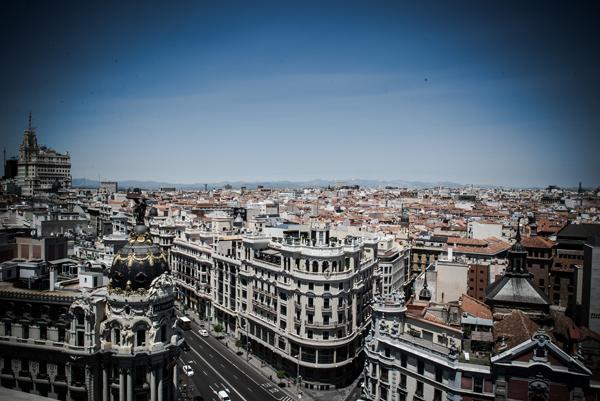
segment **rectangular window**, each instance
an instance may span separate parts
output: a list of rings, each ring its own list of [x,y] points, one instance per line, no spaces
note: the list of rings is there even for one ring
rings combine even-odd
[[[442,382],[443,378],[443,372],[441,368],[436,366],[435,369],[435,380],[440,383]]]
[[[419,381],[417,381],[417,384],[415,394],[421,397],[423,396],[424,390],[424,386],[423,382]]]
[[[420,360],[418,360],[417,365],[417,370],[420,375],[423,375],[424,373],[424,361]]]
[[[474,392],[479,393],[483,392],[483,378],[481,377],[474,377],[474,381],[473,390]]]

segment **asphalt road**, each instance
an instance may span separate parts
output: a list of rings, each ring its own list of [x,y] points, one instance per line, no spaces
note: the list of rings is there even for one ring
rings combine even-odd
[[[198,333],[199,325],[193,324],[193,329],[183,332],[185,340],[192,350],[181,353],[179,377],[181,381],[180,389],[187,385],[191,396],[201,395],[205,401],[219,401],[217,392],[224,389],[228,391],[232,401],[295,401],[287,393],[278,388],[276,384],[263,376],[252,367],[248,366],[244,360],[230,351],[218,340],[211,336],[202,338]],[[186,376],[181,369],[183,363],[188,364],[193,368],[194,374],[190,377]]]

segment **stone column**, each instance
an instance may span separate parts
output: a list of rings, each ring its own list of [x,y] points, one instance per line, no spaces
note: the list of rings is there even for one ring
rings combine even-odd
[[[102,387],[103,401],[108,401],[108,391],[109,389],[107,369],[103,364],[102,371]]]
[[[119,401],[126,401],[125,396],[125,373],[123,368],[120,368],[119,373]]]
[[[172,393],[172,399],[175,400],[177,399],[177,365],[174,365],[172,369],[173,369],[172,386],[173,384]]]
[[[131,367],[131,368],[127,370],[127,400],[129,401],[133,401],[133,384],[132,373],[133,367]]]
[[[156,401],[156,369],[152,369],[150,375],[150,400],[152,401]]]
[[[158,391],[157,389],[158,395],[158,401],[163,401],[163,370],[161,365],[158,369]]]
[[[66,363],[66,381],[68,385],[70,385],[72,381],[72,367],[71,363]],[[67,401],[69,401],[72,399],[71,396],[71,390],[70,390],[67,385]]]

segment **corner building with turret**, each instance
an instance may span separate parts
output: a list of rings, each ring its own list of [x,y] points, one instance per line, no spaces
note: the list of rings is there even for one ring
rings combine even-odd
[[[160,247],[152,243],[147,227],[138,223],[125,246],[115,256],[108,278],[108,285],[89,290],[70,284],[44,289],[23,288],[15,282],[0,282],[0,386],[61,400],[143,401],[171,401],[177,399],[177,360],[180,342],[173,328],[176,318],[174,306],[174,287],[168,267],[166,256]]]

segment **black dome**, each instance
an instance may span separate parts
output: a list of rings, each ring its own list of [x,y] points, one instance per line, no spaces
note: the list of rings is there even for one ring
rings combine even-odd
[[[109,273],[110,285],[110,289],[132,290],[145,289],[149,288],[152,281],[163,273],[169,270],[166,256],[162,250],[158,245],[153,244],[146,227],[142,225],[137,225],[131,234],[128,244],[122,247],[114,257],[112,266]]]

